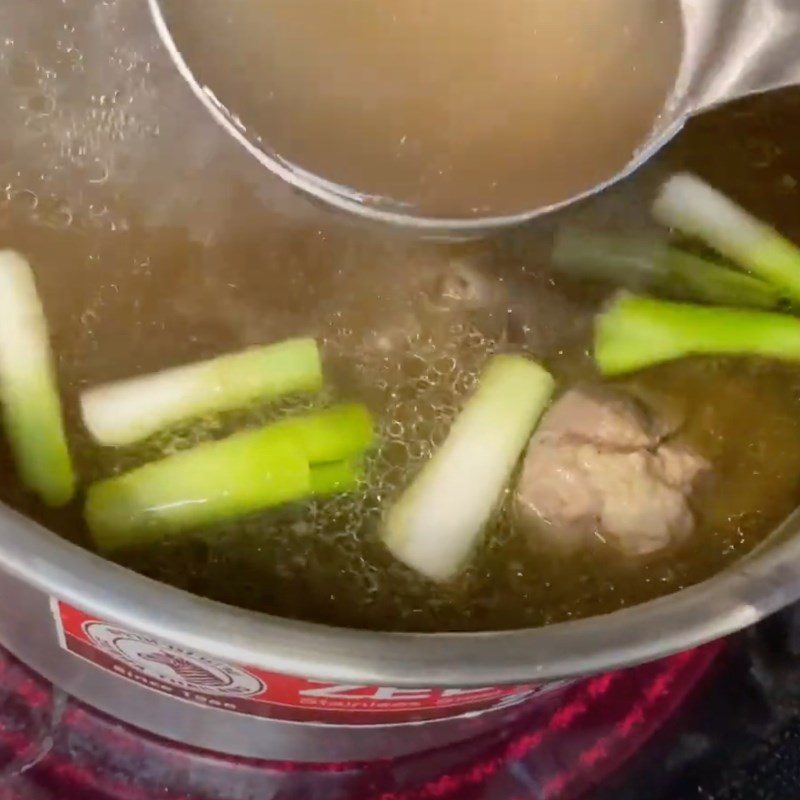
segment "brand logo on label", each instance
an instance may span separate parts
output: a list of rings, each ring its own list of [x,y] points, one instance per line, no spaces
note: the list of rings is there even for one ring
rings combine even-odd
[[[508,707],[563,688],[564,684],[489,686],[473,688],[415,688],[333,683],[271,672],[255,665],[232,663],[140,633],[54,599],[51,603],[60,644],[63,649],[107,672],[145,688],[199,706],[256,717],[322,725],[398,725],[459,716],[468,717]]]
[[[266,691],[266,685],[252,674],[229,664],[178,648],[122,628],[97,621],[90,621],[83,624],[83,631],[90,640],[101,649],[148,677],[179,688],[192,690],[211,695],[245,697],[256,695]]]

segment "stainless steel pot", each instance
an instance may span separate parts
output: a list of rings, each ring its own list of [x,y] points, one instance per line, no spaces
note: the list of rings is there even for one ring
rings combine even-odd
[[[198,598],[131,573],[73,545],[5,507],[0,507],[0,639],[10,650],[64,690],[124,721],[193,745],[247,756],[318,761],[362,759],[396,755],[463,739],[504,723],[537,702],[547,703],[566,681],[650,660],[727,635],[800,598],[800,513],[794,514],[759,551],[709,581],[665,598],[612,614],[542,629],[500,633],[423,635],[358,632],[284,620],[242,611]],[[131,17],[108,17],[106,31],[117,59],[122,47],[148,53],[146,76],[159,68],[152,30],[137,0],[62,3],[53,0],[53,13],[105,14],[111,6],[125,6]],[[193,126],[189,104],[174,109],[181,121]],[[24,5],[0,10],[4,30],[11,30],[2,14],[24,14]],[[104,86],[104,74],[93,68],[92,85]],[[38,26],[38,11],[29,22]],[[72,67],[86,67],[86,58]]]
[[[303,760],[348,760],[397,755],[469,737],[512,718],[538,693],[559,688],[564,681],[656,659],[727,635],[752,624],[800,596],[800,514],[794,514],[774,536],[774,541],[727,571],[698,586],[652,602],[604,616],[538,629],[496,633],[417,635],[350,631],[268,617],[231,608],[152,582],[74,546],[5,508],[0,511],[0,594],[5,600],[0,622],[0,639],[13,653],[67,692],[129,723],[190,744],[242,755]],[[265,700],[261,710],[243,701],[274,689],[275,703]],[[462,705],[448,705],[433,688],[446,688]],[[477,704],[459,690],[480,688]]]

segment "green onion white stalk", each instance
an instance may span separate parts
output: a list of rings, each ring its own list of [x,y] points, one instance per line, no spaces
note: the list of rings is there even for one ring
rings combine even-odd
[[[323,380],[319,350],[314,339],[304,338],[258,347],[208,360],[93,388],[83,393],[81,400],[83,418],[87,428],[96,440],[103,445],[117,446],[131,444],[179,422],[207,414],[240,408],[254,401],[263,401],[294,393],[320,391]]]
[[[793,301],[800,301],[800,249],[770,226],[758,219],[721,193],[693,175],[679,174],[669,179],[662,187],[653,207],[654,217],[663,224],[702,241],[746,270],[778,287]]]
[[[492,514],[496,510],[519,459],[554,389],[554,380],[545,369],[523,356],[501,355],[493,358],[482,376],[479,387],[455,421],[447,439],[388,513],[384,523],[383,538],[390,551],[409,567],[436,581],[445,581],[454,577],[466,564]]]
[[[25,486],[38,494],[48,505],[59,506],[68,503],[75,491],[75,478],[64,427],[63,416],[46,321],[30,265],[22,255],[10,250],[0,251],[0,396],[2,400],[4,425],[21,479]]]
[[[647,367],[693,355],[751,355],[800,363],[800,319],[789,315],[742,309],[717,308],[669,302],[634,296],[621,296],[596,321],[595,346],[595,360],[602,373],[610,377],[633,372]]]

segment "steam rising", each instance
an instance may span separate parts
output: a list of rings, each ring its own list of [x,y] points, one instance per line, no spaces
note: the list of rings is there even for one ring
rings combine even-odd
[[[266,213],[280,208],[287,220],[312,217],[319,212],[253,163],[208,117],[182,81],[155,37],[145,4],[115,0],[93,2],[44,0],[36,3],[4,4],[0,9],[0,97],[5,113],[0,133],[0,193],[0,204],[41,224],[62,229],[74,225],[124,232],[130,224],[127,209],[142,209],[145,225],[184,227],[195,241],[208,242],[221,230],[243,225],[257,230],[257,215],[242,220],[229,187],[255,195]]]

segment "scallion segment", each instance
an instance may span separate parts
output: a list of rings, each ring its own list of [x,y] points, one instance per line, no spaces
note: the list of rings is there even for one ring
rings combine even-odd
[[[666,255],[666,277],[657,289],[679,300],[694,300],[715,305],[772,309],[781,305],[784,298],[778,289],[765,281],[748,274],[736,271],[675,247],[668,247]]]
[[[560,272],[575,278],[602,281],[634,291],[652,291],[673,299],[696,301],[718,305],[770,308],[779,306],[783,297],[777,288],[762,280],[693,254],[655,238],[643,237],[625,237],[572,228],[564,228],[559,232],[553,254],[553,266]]]
[[[50,506],[60,506],[69,502],[75,491],[75,476],[68,447],[47,324],[30,265],[24,257],[11,250],[0,251],[0,396],[2,400],[4,425],[21,479],[25,486],[39,495]]]
[[[352,492],[356,489],[364,476],[363,464],[358,460],[343,460],[341,461],[317,464],[312,465],[310,478],[311,482],[311,493],[316,496],[324,497]]]
[[[453,578],[466,563],[492,514],[496,509],[514,469],[554,389],[554,380],[545,369],[523,356],[501,355],[493,358],[482,375],[479,387],[457,418],[445,442],[387,514],[382,536],[388,549],[405,564],[433,580],[444,581]]]
[[[269,429],[236,435],[226,440],[205,444],[157,462],[150,463],[131,472],[93,485],[87,490],[86,519],[98,549],[105,552],[160,539],[165,536],[233,519],[309,496],[311,489],[309,464],[300,451],[289,441],[273,435]]]
[[[667,246],[661,241],[642,236],[625,237],[568,226],[559,229],[555,241],[552,257],[553,266],[561,273],[577,279],[608,282],[632,290],[643,290],[653,288],[665,275],[664,257]]]
[[[595,360],[602,373],[610,377],[633,372],[653,365],[694,355],[751,355],[790,361],[800,361],[800,319],[788,315],[751,310],[708,307],[670,302],[634,296],[622,296],[597,318],[595,336]]]
[[[116,446],[131,444],[179,422],[207,414],[237,409],[256,401],[263,401],[294,393],[316,392],[321,389],[323,380],[319,350],[313,338],[289,340],[151,374],[93,388],[83,393],[81,403],[84,422],[95,439],[103,445]]]
[[[344,404],[322,412],[293,418],[258,429],[239,433],[223,440],[206,443],[116,477],[96,483],[88,489],[85,513],[88,526],[99,549],[109,551],[224,522],[287,503],[304,499],[314,494],[325,495],[352,490],[361,477],[359,458],[372,441],[371,418],[364,407]],[[369,436],[364,432],[368,420]]]
[[[770,226],[758,219],[721,193],[693,175],[679,174],[669,179],[663,186],[653,206],[653,213],[658,221],[688,236],[695,237],[746,270],[778,287],[792,302],[800,301],[800,249]]]
[[[354,403],[336,405],[324,410],[303,416],[290,417],[273,424],[272,430],[291,439],[301,451],[310,463],[334,462],[349,458],[366,450],[373,445],[375,435],[372,416],[363,404]]]

